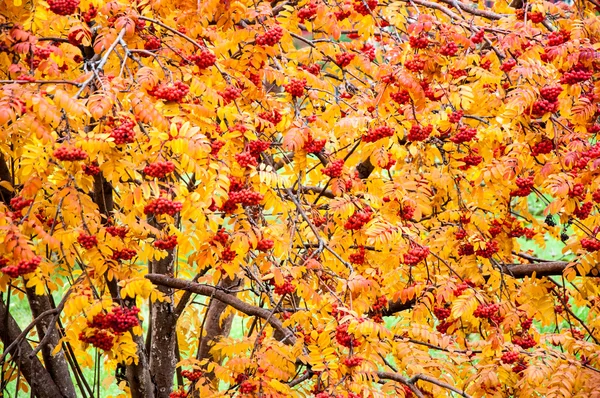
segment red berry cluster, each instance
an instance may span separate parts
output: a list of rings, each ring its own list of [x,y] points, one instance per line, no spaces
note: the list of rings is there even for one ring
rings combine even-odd
[[[512,338],[512,343],[517,345],[525,349],[531,348],[536,346],[537,344],[533,338],[530,334],[526,334],[522,336],[520,335],[514,335]]]
[[[53,156],[57,159],[61,161],[75,161],[84,160],[89,156],[86,152],[79,148],[63,146],[61,146],[54,151]]]
[[[157,239],[153,244],[153,246],[159,249],[164,250],[168,250],[166,251],[172,250],[176,247],[178,243],[177,238],[175,235],[171,235],[173,236],[169,236],[165,239]]]
[[[476,250],[475,254],[482,257],[486,258],[490,258],[496,253],[499,251],[499,246],[497,242],[493,240],[486,242],[486,246],[487,247]]]
[[[512,371],[515,373],[520,373],[526,369],[527,369],[527,365],[522,361],[519,361],[514,367],[513,365]]]
[[[461,228],[455,233],[455,237],[457,240],[461,240],[464,239],[467,235],[467,231],[462,228]]]
[[[144,49],[148,51],[153,51],[159,49],[161,46],[161,40],[158,38],[154,36],[149,36],[146,40],[144,44]]]
[[[180,102],[188,95],[189,91],[189,87],[184,82],[178,81],[173,84],[166,83],[162,83],[147,92],[149,94],[159,99],[162,99],[167,101]]]
[[[409,39],[409,43],[411,48],[416,49],[424,49],[428,47],[429,43],[429,39],[428,37],[424,35],[419,35],[421,36],[410,36]]]
[[[541,141],[537,143],[531,148],[531,152],[533,156],[537,156],[541,154],[546,154],[550,153],[553,149],[554,146],[552,140],[549,139],[544,137]]]
[[[98,242],[98,240],[96,236],[83,233],[78,236],[77,240],[80,245],[84,248],[88,250],[92,249],[93,247],[97,246]]]
[[[125,332],[131,328],[139,325],[139,321],[137,315],[141,310],[135,306],[130,308],[126,307],[116,307],[106,314],[101,313],[94,316],[91,323],[89,321],[87,326],[94,328],[109,330],[118,335]]]
[[[18,196],[13,198],[10,201],[10,205],[12,209],[16,212],[19,212],[25,208],[29,207],[35,201],[31,199],[25,199],[22,197]]]
[[[0,269],[4,273],[8,275],[9,277],[13,278],[30,273],[36,270],[41,262],[41,257],[36,256],[29,260],[22,260],[17,263],[17,265],[10,266],[6,266]],[[6,264],[6,260],[2,262]]]
[[[360,246],[357,251],[357,252],[350,254],[348,260],[349,258],[350,263],[354,264],[358,264],[360,265],[364,264],[366,252],[364,247]]]
[[[263,199],[263,195],[258,192],[253,191],[250,189],[242,189],[238,191],[229,192],[229,197],[228,202],[230,201],[236,204],[241,204],[244,206],[250,206],[259,205]]]
[[[81,14],[82,20],[87,23],[90,23],[92,19],[93,19],[97,16],[98,10],[92,5],[91,5],[88,10],[82,13]]]
[[[550,46],[557,46],[562,44],[570,40],[570,32],[561,29],[561,30],[552,32],[546,37],[548,38],[547,45]]]
[[[246,151],[240,153],[235,155],[235,158],[237,162],[240,166],[245,168],[253,166],[257,166],[258,164],[256,157],[251,154],[250,152]]]
[[[584,185],[580,183],[576,183],[570,190],[568,194],[570,198],[583,198],[585,194],[585,187]]]
[[[591,202],[585,202],[583,205],[579,206],[575,209],[573,214],[580,220],[584,220],[588,218],[593,208],[593,203]]]
[[[294,97],[299,97],[303,95],[307,83],[305,79],[294,79],[292,78],[289,83],[284,86],[286,92],[290,94]]]
[[[415,246],[410,248],[408,252],[404,254],[403,262],[404,264],[413,266],[426,259],[430,252],[430,248],[423,246]]]
[[[382,316],[383,312],[388,306],[388,302],[387,297],[383,296],[379,296],[374,303],[371,308],[371,312],[370,315],[374,322],[381,323],[383,322]]]
[[[143,170],[144,174],[151,177],[158,178],[164,178],[168,174],[172,173],[175,169],[174,163],[170,161],[157,161],[159,162],[152,163],[146,166]]]
[[[258,156],[264,151],[270,148],[271,144],[272,143],[268,141],[256,140],[248,143],[247,148],[247,149],[252,156]]]
[[[533,116],[541,116],[547,113],[554,113],[558,111],[558,106],[559,106],[558,102],[551,102],[547,100],[543,99],[539,99],[534,102],[529,113]]]
[[[216,156],[225,144],[225,142],[220,140],[215,140],[211,142],[211,150],[210,155],[215,156]]]
[[[350,368],[358,366],[362,363],[363,359],[363,358],[357,356],[353,356],[351,357],[346,357],[343,362],[345,366],[350,367]]]
[[[471,42],[475,44],[479,44],[483,42],[485,34],[485,33],[484,29],[480,29],[476,34],[471,37]]]
[[[167,214],[173,216],[182,209],[182,203],[174,201],[164,198],[158,198],[153,200],[144,207],[144,214],[151,214],[156,215]]]
[[[322,169],[323,174],[332,178],[337,178],[341,176],[342,174],[344,164],[344,160],[343,159],[340,159],[330,162],[326,168]]]
[[[487,319],[491,319],[492,317],[497,315],[500,308],[500,304],[480,304],[476,309],[473,314],[475,317]]]
[[[416,207],[408,203],[403,203],[399,211],[399,216],[404,220],[408,221],[412,219],[416,210]]]
[[[482,156],[478,155],[475,150],[478,148],[474,148],[472,153],[468,155],[461,159],[461,161],[465,163],[465,164],[466,165],[458,167],[462,170],[466,170],[470,167],[479,165],[483,160]]]
[[[344,225],[344,229],[353,231],[355,230],[359,230],[367,223],[372,219],[373,215],[372,210],[368,207],[363,210],[355,211],[349,218]]]
[[[282,120],[282,116],[280,112],[276,109],[272,111],[263,112],[259,114],[258,113],[258,117],[267,121],[274,125],[276,125]]]
[[[97,162],[95,161],[88,165],[82,165],[82,169],[84,173],[85,174],[91,176],[98,175],[101,171]]]
[[[474,254],[474,246],[470,243],[464,243],[459,246],[458,253],[461,256],[469,256]]]
[[[516,60],[511,58],[507,60],[501,64],[500,69],[504,72],[508,72],[510,71],[516,66],[517,62]]]
[[[370,12],[376,8],[378,4],[378,0],[355,0],[354,4],[353,2],[353,7],[356,12],[362,15],[366,15],[370,14]],[[340,20],[339,17],[338,20]]]
[[[185,370],[181,371],[181,373],[182,377],[193,382],[195,382],[201,378],[203,374],[202,371],[196,369],[192,371],[188,370]]]
[[[307,20],[311,20],[312,19],[316,16],[317,10],[317,5],[315,2],[311,1],[310,3],[303,7],[299,10],[297,15],[301,23],[303,23]]]
[[[533,319],[527,317],[522,320],[521,321],[521,328],[525,331],[529,330],[532,325]]]
[[[517,361],[519,357],[519,353],[515,351],[506,351],[501,357],[501,361],[506,364],[511,364],[517,362]]]
[[[545,16],[543,13],[539,12],[529,12],[528,15],[529,20],[534,23],[539,23],[544,21],[545,17]]]
[[[521,177],[517,178],[515,182],[518,188],[518,189],[511,192],[509,196],[518,197],[524,197],[528,196],[531,192],[534,185],[534,179],[533,175],[528,177]]]
[[[475,137],[477,133],[477,129],[468,127],[466,126],[461,126],[456,134],[450,138],[450,142],[451,141],[457,144],[458,144],[466,142],[470,142]]]
[[[425,67],[425,61],[421,58],[419,57],[415,57],[411,59],[406,61],[404,65],[407,70],[417,73],[423,71]]]
[[[116,145],[120,145],[129,143],[133,143],[135,140],[135,133],[134,128],[136,124],[133,120],[128,117],[122,117],[116,124],[113,120],[110,124],[111,125],[119,124],[115,128],[114,126],[109,137],[113,138]]]
[[[450,114],[448,119],[450,123],[456,124],[456,123],[460,122],[460,121],[464,115],[464,112],[461,110],[457,110],[459,111],[455,111]]]
[[[326,139],[318,140],[314,140],[311,134],[309,133],[307,140],[304,145],[304,150],[308,153],[318,153],[322,151],[327,141]]]
[[[445,321],[441,322],[436,326],[436,329],[439,333],[446,334],[446,333],[449,328],[454,322],[450,322]]]
[[[284,278],[285,279],[283,283],[281,284],[276,284],[275,286],[274,293],[280,295],[284,295],[290,293],[290,294],[294,292],[296,288],[295,287],[292,283],[291,283],[293,279],[291,275],[289,275]],[[272,282],[275,279],[271,279]]]
[[[461,296],[465,290],[466,290],[470,287],[474,287],[474,285],[470,280],[466,279],[465,278],[464,282],[457,284],[453,292],[454,296],[457,297]]]
[[[64,16],[74,14],[78,7],[81,0],[48,0],[49,9],[55,14]]]
[[[411,99],[409,92],[405,90],[401,90],[403,91],[395,92],[390,94],[390,98],[394,101],[400,105],[402,105],[408,103]]]
[[[552,102],[556,102],[559,96],[563,90],[562,86],[546,86],[541,89],[540,90],[540,94],[542,98],[548,101]]]
[[[212,241],[215,241],[219,243],[224,246],[228,245],[229,239],[229,235],[223,228],[219,229],[215,235],[212,239]]]
[[[600,189],[596,189],[592,194],[592,198],[595,203],[600,203]]]
[[[582,65],[580,64],[575,66],[569,71],[564,73],[559,82],[562,84],[573,85],[582,82],[586,81],[592,78],[593,74],[592,72]]]
[[[122,239],[124,239],[127,233],[127,227],[122,227],[112,226],[113,225],[106,227],[106,232],[110,234],[111,236],[118,237]]]
[[[593,238],[588,238],[586,237],[581,239],[581,243],[582,247],[583,248],[589,252],[594,252],[600,250],[600,240]]]
[[[188,394],[185,390],[181,389],[170,393],[169,396],[169,398],[188,398]]]
[[[274,241],[270,239],[262,239],[257,242],[257,244],[256,249],[263,252],[266,252],[270,250],[274,247]]]
[[[429,137],[433,130],[433,126],[430,124],[424,127],[417,125],[412,125],[408,133],[407,138],[410,141],[424,141]]]
[[[455,79],[457,79],[464,76],[468,76],[468,74],[467,70],[463,69],[451,69],[447,72]]]
[[[383,125],[369,130],[366,135],[362,136],[362,141],[367,143],[374,142],[378,141],[378,140],[386,137],[390,137],[394,135],[394,129],[387,125]]]
[[[228,246],[224,248],[221,253],[221,260],[224,262],[229,262],[233,261],[236,257],[237,253],[234,251]]]
[[[448,56],[453,56],[457,53],[458,49],[457,43],[453,42],[449,42],[440,48],[439,52],[441,55]]]
[[[128,261],[132,259],[136,256],[137,253],[135,249],[124,248],[119,250],[114,250],[112,255],[112,259],[118,261]]]
[[[365,43],[367,44],[364,44],[360,51],[363,54],[372,62],[376,59],[376,51],[375,47],[371,44],[369,43]]]
[[[389,170],[396,164],[396,160],[394,159],[393,158],[391,153],[388,153],[388,162],[383,166],[381,167],[384,169]]]
[[[111,350],[114,344],[114,336],[106,330],[99,330],[95,329],[89,336],[84,332],[80,332],[79,339],[83,342],[87,344],[91,344],[95,347],[99,348],[105,351]]]
[[[193,62],[200,70],[208,68],[216,63],[216,56],[212,52],[207,49],[205,49],[196,54],[191,55],[188,57],[191,62]]]
[[[267,30],[264,34],[257,36],[256,40],[256,44],[262,46],[273,46],[279,42],[283,36],[283,30],[280,25],[276,25],[271,28]]]
[[[243,394],[250,394],[254,392],[256,390],[257,386],[254,384],[248,381],[244,381],[240,386],[240,392]]]
[[[308,72],[315,76],[318,76],[321,70],[321,66],[318,64],[312,64],[310,65],[301,65],[299,68]]]
[[[335,337],[337,342],[341,345],[348,348],[353,347],[358,347],[361,343],[348,333],[348,329],[349,323],[343,323],[345,324],[338,325],[336,329]]]
[[[435,307],[433,310],[434,315],[440,320],[444,320],[448,318],[451,314],[451,309],[446,307]]]
[[[344,53],[337,54],[336,57],[336,64],[341,68],[343,68],[349,65],[354,58],[355,54],[347,52],[342,52]]]

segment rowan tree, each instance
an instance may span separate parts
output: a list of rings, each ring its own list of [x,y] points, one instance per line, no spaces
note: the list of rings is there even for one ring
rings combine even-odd
[[[431,397],[600,397],[600,288],[598,281],[600,207],[600,107],[600,23],[597,0],[577,1],[572,4],[497,0],[492,6],[456,0],[225,0],[9,0],[0,2],[0,285],[1,388],[7,396],[62,397],[103,397],[110,385],[118,385],[123,397]],[[550,239],[563,242],[563,257],[553,257],[543,250]],[[528,239],[540,248],[538,257],[522,247]],[[29,308],[30,318],[14,317],[17,306]],[[542,204],[543,215],[533,212],[532,204]]]

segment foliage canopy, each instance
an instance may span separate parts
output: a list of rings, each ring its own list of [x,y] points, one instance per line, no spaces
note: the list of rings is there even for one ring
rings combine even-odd
[[[105,396],[100,390],[115,383],[126,397],[230,396],[296,397],[484,397],[600,397],[600,287],[598,280],[600,205],[600,145],[597,141],[600,91],[600,21],[597,1],[575,1],[574,5],[499,0],[490,6],[453,0],[258,1],[168,0],[7,0],[0,3],[0,321],[2,384],[39,397]],[[552,239],[564,242],[564,258],[537,257],[521,248],[527,239],[542,248]],[[34,321],[27,326],[16,323],[11,303],[26,302]],[[532,200],[543,203],[543,216],[529,210]],[[241,325],[242,338],[229,335],[234,321]],[[100,365],[112,376],[100,381]]]

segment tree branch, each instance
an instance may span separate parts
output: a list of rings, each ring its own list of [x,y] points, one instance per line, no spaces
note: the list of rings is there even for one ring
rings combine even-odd
[[[222,302],[247,315],[259,317],[265,320],[275,329],[279,331],[287,337],[283,340],[288,342],[293,345],[296,340],[295,336],[286,328],[285,328],[280,320],[270,316],[271,312],[269,310],[249,304],[231,295],[212,286],[200,284],[184,280],[157,274],[147,274],[145,277],[150,280],[153,284],[158,285],[167,286],[176,289],[190,291],[194,293],[209,297],[214,296],[214,298]]]
[[[464,390],[460,390],[446,383],[436,379],[430,376],[419,374],[415,375],[408,379],[396,373],[379,371],[376,375],[381,379],[386,379],[395,381],[406,385],[410,387],[414,385],[418,380],[426,381],[430,383],[449,390],[458,394],[466,398],[472,398]]]

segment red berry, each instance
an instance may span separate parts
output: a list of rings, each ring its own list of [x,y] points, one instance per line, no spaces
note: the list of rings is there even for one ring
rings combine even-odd
[[[83,247],[88,250],[96,246],[97,246],[98,242],[97,237],[92,235],[90,235],[83,233],[78,236],[77,240],[79,244]]]
[[[178,81],[172,84],[162,83],[147,92],[149,94],[159,99],[162,99],[167,101],[180,102],[188,95],[189,91],[189,87],[184,82]]]
[[[175,165],[170,161],[157,161],[159,162],[152,163],[146,166],[143,171],[146,176],[157,178],[164,178],[168,174],[172,173],[175,169]]]
[[[294,97],[299,97],[303,95],[306,87],[306,81],[305,79],[299,80],[301,79],[294,79],[292,78],[289,83],[284,86],[285,87],[285,91],[289,93]]]
[[[53,156],[57,159],[63,161],[75,161],[84,160],[89,156],[86,152],[79,148],[63,146],[61,146],[54,151]]]
[[[64,16],[74,14],[79,6],[80,0],[48,0],[49,9],[55,14]]]
[[[341,176],[342,174],[343,169],[344,161],[343,159],[340,159],[330,162],[326,168],[322,169],[323,174],[332,178],[336,178]]]
[[[393,136],[394,134],[394,129],[386,125],[383,125],[369,130],[366,135],[362,136],[362,141],[367,143],[372,142],[378,141],[380,139]]]
[[[264,34],[257,36],[256,40],[256,44],[262,46],[273,46],[279,42],[283,36],[283,30],[280,25],[275,25],[275,26],[267,30]]]

